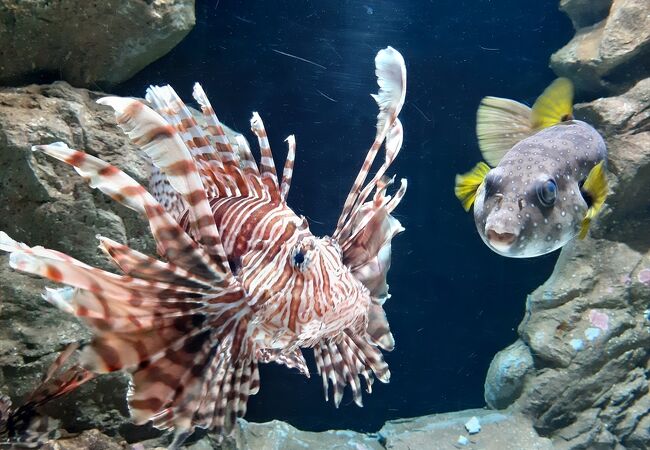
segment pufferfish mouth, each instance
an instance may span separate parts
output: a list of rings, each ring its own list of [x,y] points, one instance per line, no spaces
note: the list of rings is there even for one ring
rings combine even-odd
[[[509,249],[511,245],[516,241],[517,235],[513,233],[508,232],[504,232],[500,233],[492,229],[488,229],[486,234],[489,244],[494,248],[500,250],[505,250]]]

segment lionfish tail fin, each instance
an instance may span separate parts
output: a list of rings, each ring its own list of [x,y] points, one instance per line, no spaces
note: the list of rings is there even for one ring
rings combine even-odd
[[[372,384],[375,377],[385,384],[390,380],[390,372],[379,348],[369,342],[366,336],[359,336],[350,330],[346,330],[335,339],[320,342],[314,348],[314,355],[318,371],[322,379],[325,399],[329,401],[329,385],[332,384],[334,405],[338,407],[343,397],[345,386],[350,385],[354,401],[358,406],[362,406],[361,378],[364,379],[366,390],[369,394],[372,389]]]

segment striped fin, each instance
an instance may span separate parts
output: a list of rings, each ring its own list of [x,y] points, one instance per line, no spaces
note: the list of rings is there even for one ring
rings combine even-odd
[[[309,378],[310,376],[309,370],[307,364],[301,351],[299,348],[287,353],[284,349],[274,349],[266,348],[257,350],[257,358],[259,362],[266,363],[272,362],[283,365],[291,369],[297,369],[302,374]]]
[[[354,401],[359,407],[363,406],[362,399],[360,376],[365,380],[366,390],[370,394],[373,381],[373,373],[382,383],[387,383],[390,378],[390,373],[379,349],[368,342],[365,337],[359,337],[349,330],[345,330],[336,340],[329,340],[318,343],[314,348],[314,355],[318,372],[321,376],[326,400],[329,400],[329,384],[332,383],[334,404],[337,408],[342,400],[344,389],[348,384],[351,388]]]
[[[117,97],[103,97],[98,103],[110,106],[115,110],[117,123],[130,138],[134,144],[139,146],[151,159],[154,164],[166,175],[171,185],[183,198],[189,207],[191,226],[198,241],[210,256],[215,264],[223,270],[227,270],[227,260],[207,197],[205,188],[202,183],[196,163],[183,141],[174,128],[170,125],[157,113],[136,100]]]
[[[505,154],[517,143],[533,134],[533,130],[531,114],[531,108],[514,100],[489,96],[482,99],[477,112],[476,131],[480,150],[483,157],[492,167],[496,167]]]
[[[269,143],[267,134],[262,120],[257,112],[254,112],[250,122],[253,133],[257,136],[261,154],[260,163],[260,170],[262,181],[267,188],[272,200],[279,200],[280,196],[279,187],[276,169]]]
[[[377,117],[377,132],[373,143],[347,197],[335,230],[332,236],[338,239],[346,222],[352,213],[355,203],[381,145],[400,112],[404,103],[406,91],[406,70],[404,60],[401,54],[391,47],[379,51],[375,59],[376,74],[379,87],[379,93],[372,95],[378,105],[380,111]]]
[[[106,237],[98,236],[100,243],[99,248],[110,257],[113,262],[127,275],[133,277],[151,281],[156,281],[183,286],[195,289],[212,289],[210,281],[197,276],[186,270],[178,266],[157,260],[132,249],[125,245],[116,242]]]
[[[280,189],[282,201],[286,202],[291,183],[295,158],[296,143],[294,135],[290,135],[286,140],[288,144],[288,151],[287,156],[283,170],[282,180]]]
[[[370,182],[364,187],[353,205],[349,216],[351,220],[348,220],[346,224],[342,227],[339,238],[340,242],[345,242],[349,237],[354,220],[352,220],[358,213],[361,206],[366,200],[374,188],[377,192],[385,190],[379,188],[380,183],[386,172],[397,156],[401,148],[403,141],[403,128],[400,120],[396,118],[393,124],[387,135],[385,147],[386,153],[384,162]],[[405,183],[404,179],[401,183]]]
[[[240,161],[243,172],[248,181],[251,188],[256,194],[257,197],[263,197],[265,194],[264,186],[261,179],[261,175],[254,157],[253,156],[248,143],[244,137],[238,134],[235,138],[237,145],[237,151],[240,156]]]
[[[218,151],[223,164],[231,170],[238,170],[239,166],[239,155],[235,150],[226,133],[223,126],[217,117],[202,87],[199,83],[195,83],[193,89],[193,98],[201,105],[202,112],[207,124],[207,134],[212,137],[214,144]]]
[[[239,172],[234,172],[232,177],[228,177],[223,164],[217,152],[190,110],[180,98],[170,85],[163,86],[150,86],[147,90],[146,99],[153,104],[156,111],[169,123],[175,127],[193,157],[206,192],[213,196],[238,195],[247,195],[248,189]]]
[[[96,372],[107,372],[125,369],[133,371],[133,388],[128,400],[134,420],[141,423],[151,420],[160,428],[174,427],[181,438],[198,426],[214,428],[216,423],[228,429],[245,408],[242,402],[258,388],[260,378],[252,373],[255,365],[250,322],[253,314],[246,302],[246,296],[237,283],[208,288],[188,287],[186,283],[175,284],[155,280],[174,272],[169,266],[149,277],[153,280],[116,275],[86,265],[64,254],[39,247],[30,248],[14,241],[5,235],[0,235],[0,249],[12,251],[10,261],[11,267],[73,286],[77,289],[49,290],[45,298],[82,319],[96,332],[92,342],[82,352],[82,363]],[[212,396],[206,388],[216,383],[223,394],[218,403],[203,402]],[[105,240],[101,243],[114,255],[115,245]],[[211,367],[229,368],[223,371],[210,371]],[[131,260],[115,257],[121,264]],[[141,259],[138,255],[121,251],[129,256]],[[246,380],[242,379],[244,373],[250,373]],[[153,267],[165,267],[163,262]],[[200,408],[205,412],[199,417]]]
[[[196,275],[216,282],[220,282],[231,275],[228,265],[216,265],[211,257],[188,236],[178,224],[143,187],[119,169],[91,155],[71,149],[61,142],[49,145],[34,146],[33,151],[41,151],[55,158],[72,165],[78,173],[89,181],[91,187],[98,189],[124,205],[148,217],[151,230],[162,256]]]
[[[9,445],[13,448],[19,447],[28,448],[40,447],[44,441],[55,437],[54,424],[39,412],[39,408],[52,400],[66,395],[93,378],[94,374],[78,365],[73,365],[63,370],[70,357],[78,347],[77,342],[67,346],[57,357],[44,375],[39,385],[28,395],[23,403],[16,408],[11,408],[11,400],[5,396],[0,397],[0,435],[6,436],[6,442],[0,442],[0,446]]]
[[[187,147],[196,159],[205,160],[214,159],[218,157],[216,151],[212,146],[201,128],[192,114],[171,86],[167,85],[163,86],[150,86],[147,90],[146,99],[154,105],[158,113],[165,117],[167,121],[174,124],[184,140]]]
[[[183,215],[187,211],[188,207],[180,194],[172,187],[167,178],[160,170],[159,168],[150,163],[149,191],[151,194],[165,210],[178,222]]]

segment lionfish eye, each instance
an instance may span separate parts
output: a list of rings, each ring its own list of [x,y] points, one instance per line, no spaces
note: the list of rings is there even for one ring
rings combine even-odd
[[[537,185],[537,194],[538,198],[542,205],[548,207],[552,206],[555,202],[557,194],[557,184],[553,179],[549,179]]]
[[[293,259],[294,265],[298,266],[304,263],[305,259],[305,256],[303,252],[301,251],[299,251],[294,254]]]

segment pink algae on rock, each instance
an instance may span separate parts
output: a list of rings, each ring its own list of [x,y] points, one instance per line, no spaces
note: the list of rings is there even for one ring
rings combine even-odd
[[[604,331],[607,331],[609,327],[609,317],[606,313],[593,309],[589,313],[589,319],[591,324],[596,327]]]
[[[647,286],[650,286],[650,269],[646,268],[641,270],[638,274],[638,279],[639,281]]]

